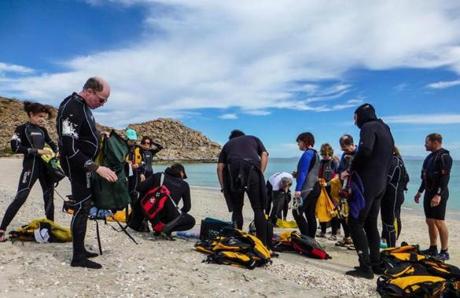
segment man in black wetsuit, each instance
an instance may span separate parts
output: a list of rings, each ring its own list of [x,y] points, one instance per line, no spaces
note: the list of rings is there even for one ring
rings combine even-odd
[[[380,241],[380,237],[377,226],[378,216],[381,204],[381,200],[385,192],[387,181],[387,176],[391,165],[394,145],[393,138],[390,129],[382,120],[377,118],[373,106],[369,104],[362,104],[355,112],[355,123],[360,129],[360,139],[357,153],[352,161],[350,171],[358,175],[362,180],[364,191],[365,206],[360,212],[358,218],[349,217],[349,223],[351,235],[359,258],[359,265],[356,270],[348,271],[347,275],[372,279],[374,277],[374,273],[379,274],[384,270],[381,267],[379,247]],[[342,177],[349,175],[348,171],[344,171]]]
[[[242,131],[235,130],[229,135],[229,140],[223,147],[218,160],[217,173],[221,189],[225,197],[229,211],[232,212],[232,220],[236,228],[242,229],[243,225],[243,216],[242,212],[244,203],[244,193],[246,192],[250,201],[254,214],[254,219],[257,237],[266,245],[271,246],[267,232],[267,221],[265,217],[264,211],[266,204],[266,193],[265,182],[263,174],[266,168],[268,161],[268,153],[263,144],[257,137],[245,135]]]
[[[66,98],[60,105],[56,123],[59,140],[60,158],[62,167],[71,182],[72,196],[76,203],[71,223],[71,230],[73,237],[73,255],[71,266],[98,269],[103,266],[87,259],[98,255],[86,250],[84,244],[89,210],[91,206],[91,173],[96,173],[108,181],[113,182],[117,181],[117,176],[111,169],[101,166],[97,166],[94,162],[99,146],[99,134],[96,128],[96,123],[91,111],[104,105],[110,94],[110,88],[107,82],[100,78],[94,77],[87,80],[80,93],[74,93]]]
[[[423,203],[430,240],[430,248],[424,251],[425,253],[439,258],[445,260],[449,260],[448,245],[448,230],[445,221],[445,217],[447,201],[449,197],[449,193],[448,186],[452,164],[452,159],[448,151],[442,148],[442,135],[434,133],[427,136],[425,140],[425,146],[426,150],[431,152],[424,161],[422,172],[422,183],[414,199],[417,204],[423,192],[425,191]],[[437,240],[438,232],[441,243],[441,250],[439,254],[437,248]]]

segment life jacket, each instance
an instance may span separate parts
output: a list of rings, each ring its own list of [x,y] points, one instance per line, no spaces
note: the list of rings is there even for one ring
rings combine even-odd
[[[45,218],[35,219],[30,222],[30,223],[10,232],[10,239],[14,240],[27,241],[34,241],[42,243],[45,242],[68,242],[72,241],[72,237],[71,232],[69,228],[65,228],[54,222]]]
[[[140,205],[146,217],[150,222],[154,231],[160,234],[164,229],[167,223],[164,223],[161,219],[161,213],[169,199],[175,206],[175,204],[171,197],[171,193],[169,189],[163,184],[164,180],[164,174],[161,174],[160,185],[149,190],[140,201]]]
[[[300,234],[296,231],[281,233],[280,238],[275,243],[273,248],[277,251],[294,251],[302,255],[313,258],[320,259],[331,259],[331,256],[327,254],[327,253],[316,240],[308,236]]]
[[[422,255],[417,245],[402,245],[401,247],[389,248],[381,251],[380,255],[383,262],[387,268],[392,268],[404,262],[417,262],[426,258],[426,256]]]
[[[296,221],[292,220],[291,221],[285,220],[278,218],[276,223],[276,227],[278,228],[293,229],[294,229],[298,227]]]
[[[320,181],[321,189],[320,194],[317,201],[315,211],[317,219],[318,217],[319,222],[330,222],[333,218],[337,216],[337,212],[335,206],[326,190],[325,185],[325,180],[321,178]]]
[[[140,147],[136,145],[135,144],[133,149],[128,149],[128,153],[126,156],[125,161],[127,162],[131,162],[134,164],[141,165],[143,160],[142,156],[142,152]]]
[[[442,293],[446,290],[446,280],[440,277],[427,275],[411,275],[409,276],[405,276],[394,278],[388,278],[384,276],[379,277],[377,281],[377,292],[383,297],[441,297]]]
[[[252,269],[271,263],[271,254],[268,248],[255,236],[237,229],[225,230],[218,236],[211,240],[200,241],[195,244],[195,249],[200,252],[208,254],[208,256],[204,262],[211,263],[231,265]]]
[[[417,245],[407,245],[399,247],[388,249],[381,252],[382,260],[387,268],[382,276],[377,279],[377,290],[382,297],[460,297],[460,270],[457,266],[450,265],[431,257],[420,254]]]

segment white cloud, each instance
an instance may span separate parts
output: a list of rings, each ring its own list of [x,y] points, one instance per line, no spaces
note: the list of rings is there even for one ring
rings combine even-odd
[[[437,89],[443,89],[452,87],[460,85],[460,80],[455,80],[451,81],[441,81],[432,83],[427,85],[428,88]]]
[[[245,110],[247,111],[242,111],[246,114],[247,114],[255,116],[267,116],[271,114],[271,112],[266,110]]]
[[[268,111],[272,109],[298,109],[308,111],[332,111],[354,107],[358,103],[341,99],[352,87],[344,81],[344,74],[355,68],[379,70],[401,67],[416,67],[423,68],[446,67],[460,73],[460,1],[366,1],[347,3],[340,1],[250,1],[170,0],[166,1],[112,0],[126,6],[138,4],[145,6],[146,16],[143,37],[128,47],[73,58],[63,63],[66,73],[35,74],[0,82],[0,93],[18,97],[35,98],[55,105],[72,91],[78,91],[88,76],[99,75],[104,77],[112,84],[112,93],[107,108],[126,111],[119,117],[111,117],[109,124],[115,125],[120,121],[129,121],[132,116],[146,120],[162,115],[175,115],[180,112],[203,108],[238,108],[244,111]],[[172,7],[168,14],[156,12],[157,5]],[[93,5],[101,5],[103,0],[88,0]]]
[[[460,124],[460,114],[411,114],[413,115],[408,115],[388,116],[382,117],[387,123],[396,124],[424,124],[428,125],[439,124]]]
[[[236,114],[232,113],[229,113],[225,114],[219,116],[220,119],[229,120],[234,120],[238,119],[238,116]]]
[[[0,75],[4,73],[11,73],[24,74],[28,74],[33,72],[33,69],[23,66],[20,65],[10,64],[0,62]]]

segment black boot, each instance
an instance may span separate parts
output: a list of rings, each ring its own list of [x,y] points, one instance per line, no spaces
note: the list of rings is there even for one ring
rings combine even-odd
[[[346,275],[355,277],[360,278],[372,279],[374,278],[374,274],[372,270],[372,267],[360,267],[362,266],[356,268],[359,268],[357,269],[345,272]]]
[[[369,256],[366,256],[362,254],[360,255],[359,256],[359,260],[360,266],[355,268],[354,270],[348,271],[344,274],[351,276],[361,278],[372,279],[374,278],[374,274],[370,261]]]
[[[93,258],[99,256],[99,254],[92,252],[86,250],[85,253],[85,257],[88,258]]]
[[[103,267],[100,264],[89,260],[85,258],[84,259],[74,260],[72,260],[71,265],[73,267],[82,267],[92,269],[100,269]]]

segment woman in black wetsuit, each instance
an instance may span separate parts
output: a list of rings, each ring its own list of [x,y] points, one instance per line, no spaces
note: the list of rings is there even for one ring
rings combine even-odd
[[[52,114],[51,107],[38,103],[24,102],[24,109],[29,117],[29,121],[17,127],[11,139],[11,149],[16,153],[20,153],[24,155],[23,168],[19,181],[18,190],[14,199],[6,210],[0,226],[0,242],[6,241],[5,230],[26,200],[33,186],[38,179],[42,188],[45,208],[46,217],[51,220],[54,220],[54,205],[53,201],[54,189],[54,185],[47,174],[46,165],[40,156],[43,155],[50,155],[57,151],[57,145],[51,140],[47,131],[43,126],[47,119],[51,118]],[[51,148],[44,148],[47,143]]]

